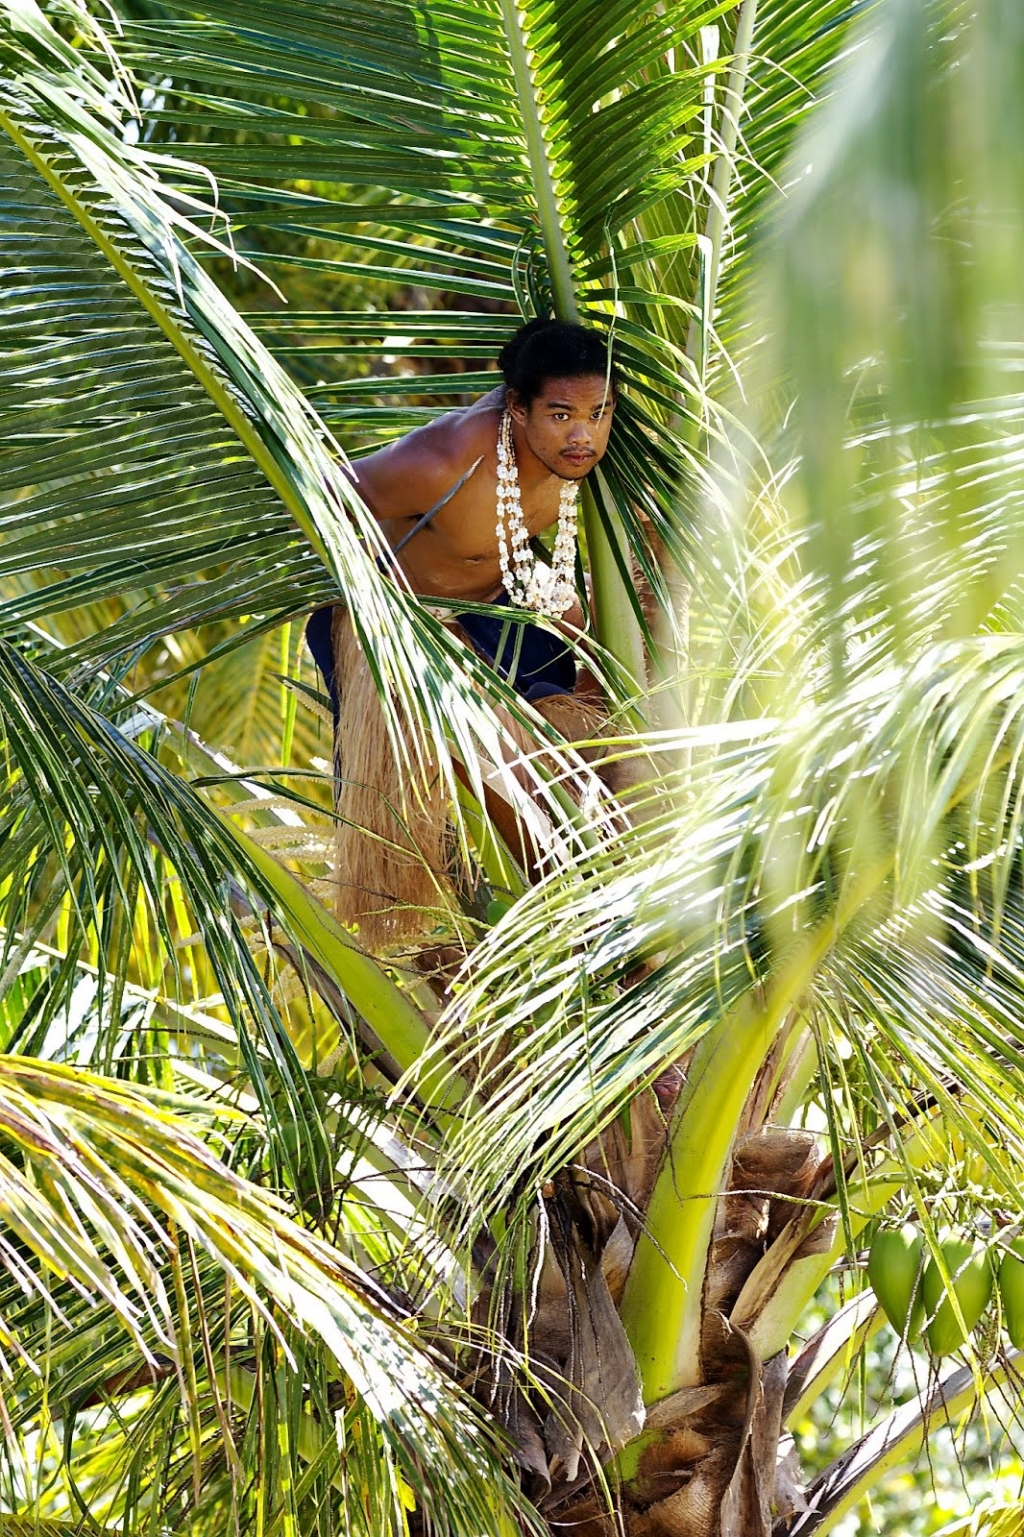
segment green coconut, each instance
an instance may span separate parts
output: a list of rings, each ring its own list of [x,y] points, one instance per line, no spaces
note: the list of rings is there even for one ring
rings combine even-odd
[[[906,1224],[898,1229],[881,1229],[876,1233],[868,1257],[867,1276],[886,1317],[894,1329],[903,1339],[911,1341],[918,1336],[924,1315],[924,1303],[921,1289],[923,1238],[914,1226]]]
[[[1011,1343],[1016,1350],[1024,1349],[1024,1239],[1017,1239],[1003,1255],[998,1272],[998,1282],[1004,1320]]]
[[[926,1310],[931,1320],[925,1329],[929,1347],[936,1357],[946,1356],[962,1348],[967,1342],[968,1336],[980,1320],[991,1298],[993,1286],[993,1273],[986,1249],[972,1238],[960,1237],[940,1233],[939,1245],[963,1319],[964,1328],[958,1320],[944,1282],[934,1259],[925,1268],[922,1279],[922,1288]]]

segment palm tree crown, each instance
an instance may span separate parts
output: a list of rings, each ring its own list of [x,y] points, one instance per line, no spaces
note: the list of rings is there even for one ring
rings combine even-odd
[[[0,596],[0,1139],[5,1524],[135,1530],[562,1531],[727,1537],[828,1531],[894,1460],[1017,1371],[1014,1267],[1021,1211],[1020,478],[1016,360],[1021,189],[1014,137],[1024,26],[1011,0],[769,3],[389,0],[377,6],[121,0],[101,18],[80,1],[0,0],[1,577]],[[492,383],[494,354],[524,315],[552,313],[613,333],[627,381],[612,447],[586,506],[582,553],[595,590],[594,654],[613,720],[601,750],[630,764],[629,796],[611,801],[593,767],[376,566],[382,538],[345,469],[345,449],[381,442]],[[332,770],[327,702],[300,653],[300,617],[339,599],[347,605],[415,800],[437,765],[465,875],[441,904],[434,969],[404,953],[378,960],[331,913]],[[879,1239],[908,1225],[915,1262],[902,1328],[921,1390],[806,1487],[784,1440],[878,1329],[897,1262]],[[527,740],[535,749],[505,789],[544,852],[531,870],[489,822],[486,788]],[[789,1349],[834,1272],[849,1294],[811,1342]],[[974,1263],[993,1300],[969,1318],[960,1271]],[[922,1344],[909,1339],[916,1291],[932,1299]]]

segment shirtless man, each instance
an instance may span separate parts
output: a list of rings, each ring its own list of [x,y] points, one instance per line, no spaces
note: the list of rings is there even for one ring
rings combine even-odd
[[[520,328],[498,358],[506,382],[467,408],[453,411],[354,464],[360,494],[379,521],[411,590],[422,596],[507,605],[511,600],[503,582],[496,523],[499,433],[504,412],[508,410],[523,521],[531,538],[557,523],[563,485],[581,481],[605,453],[612,425],[617,386],[605,336],[582,326],[537,319]],[[529,701],[573,690],[577,681],[573,654],[559,637],[535,626],[509,625],[496,616],[461,614],[458,623],[479,653]],[[307,631],[310,647],[338,708],[330,635],[330,610],[321,610],[311,618]],[[464,476],[464,484],[422,528],[415,526]],[[562,610],[566,627],[582,628],[579,605]]]

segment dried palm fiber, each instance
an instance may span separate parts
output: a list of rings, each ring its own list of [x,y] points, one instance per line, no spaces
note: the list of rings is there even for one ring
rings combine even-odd
[[[374,951],[429,933],[452,907],[449,799],[438,761],[429,761],[427,743],[414,742],[410,725],[404,721],[405,740],[396,753],[377,688],[347,612],[338,605],[332,621],[332,640],[341,711],[335,742],[338,818],[335,844],[337,917],[346,924],[358,925],[362,944]],[[554,694],[533,706],[566,741],[591,739],[599,734],[607,714],[596,700]],[[536,752],[536,742],[509,712],[499,707],[494,711],[509,737],[509,760]],[[490,787],[500,792],[501,771],[484,776]],[[590,745],[580,755],[586,758],[597,756],[601,748]],[[530,784],[525,770],[512,768],[522,784]],[[447,626],[461,637],[457,623]],[[570,794],[580,788],[569,783]]]
[[[335,737],[338,818],[335,845],[337,917],[346,924],[358,926],[363,944],[377,950],[434,925],[438,905],[444,906],[448,812],[446,791],[436,764],[425,761],[424,751],[414,743],[409,722],[400,723],[405,739],[396,753],[377,688],[347,612],[337,605],[331,624],[336,680],[340,701],[340,718]]]

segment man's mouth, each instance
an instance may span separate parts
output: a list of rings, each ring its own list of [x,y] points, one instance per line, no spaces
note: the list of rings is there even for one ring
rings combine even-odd
[[[593,452],[580,452],[562,451],[562,457],[575,464],[579,464],[588,462],[594,458]]]

